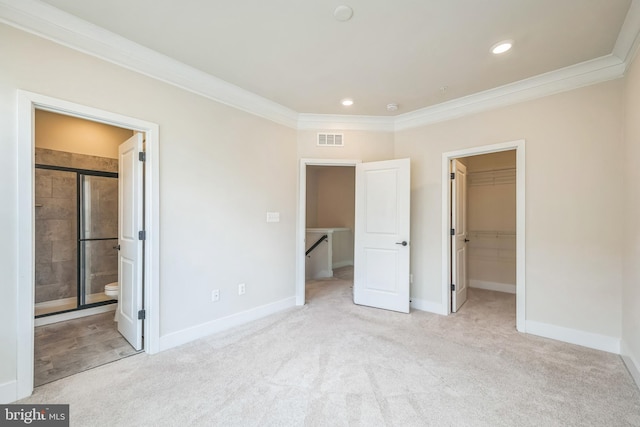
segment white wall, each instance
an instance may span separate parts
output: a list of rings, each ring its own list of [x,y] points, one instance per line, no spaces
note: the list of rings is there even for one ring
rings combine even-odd
[[[526,139],[526,319],[605,336],[614,340],[620,337],[621,281],[621,255],[622,173],[620,167],[622,143],[622,80],[617,80],[454,120],[396,133],[395,157],[412,157],[412,269],[415,277],[411,296],[436,303],[441,301],[442,242],[441,223],[441,169],[442,153],[470,147]]]
[[[47,41],[5,25],[0,26],[0,147],[3,154],[0,158],[0,196],[6,203],[0,214],[4,245],[0,246],[0,270],[4,274],[0,291],[0,398],[6,398],[5,390],[16,378],[16,305],[17,261],[14,249],[17,245],[17,186],[17,89],[22,89],[157,123],[160,130],[160,332],[163,337],[233,314],[278,301],[294,301],[295,225],[297,168],[295,131]],[[281,222],[266,224],[265,211],[280,211]],[[211,303],[211,289],[220,289],[220,303]],[[246,295],[237,296],[237,283],[246,283]]]
[[[625,175],[624,232],[622,241],[623,257],[622,322],[622,352],[636,367],[630,366],[630,370],[635,374],[636,381],[640,386],[640,329],[640,167],[638,163],[640,159],[640,61],[637,57],[627,75],[625,91],[625,149],[623,154]]]

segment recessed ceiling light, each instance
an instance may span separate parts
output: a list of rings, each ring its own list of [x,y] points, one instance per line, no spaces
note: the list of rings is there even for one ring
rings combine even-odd
[[[391,104],[387,104],[386,108],[388,109],[386,110],[393,112],[398,110],[398,104],[394,103],[389,103]]]
[[[354,101],[352,99],[348,98],[341,100],[341,104],[344,106],[349,106],[353,105]]]
[[[494,54],[500,54],[504,53],[508,51],[512,48],[513,44],[513,41],[509,40],[505,40],[498,43],[492,46],[491,51]]]

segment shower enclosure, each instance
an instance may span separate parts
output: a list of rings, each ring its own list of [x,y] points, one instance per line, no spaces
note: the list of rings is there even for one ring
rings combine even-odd
[[[44,165],[36,165],[35,176],[36,197],[35,228],[36,283],[35,288],[35,316],[40,317],[117,302],[104,294],[104,285],[118,281],[118,184],[117,173],[96,171]]]

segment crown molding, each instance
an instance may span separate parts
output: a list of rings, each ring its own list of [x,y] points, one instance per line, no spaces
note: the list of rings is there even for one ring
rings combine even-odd
[[[612,52],[613,55],[616,56],[628,66],[632,61],[640,39],[640,0],[633,0],[630,6]]]
[[[395,118],[388,116],[377,116],[345,115],[313,114],[300,113],[298,121],[298,130],[342,130],[365,131],[392,132],[395,130]]]
[[[395,123],[395,131],[404,130],[448,120],[550,95],[617,78],[624,77],[625,65],[617,56],[608,55],[603,57],[592,60],[485,91],[400,115],[396,116]]]
[[[0,0],[0,21],[52,41],[232,107],[294,129],[356,130],[386,132],[391,132],[423,126],[554,94],[605,81],[623,77],[634,56],[640,42],[640,0],[632,1],[612,54],[492,89],[396,116],[359,116],[298,113],[288,108],[161,54],[42,2],[35,0]]]
[[[42,2],[31,0],[0,0],[0,21],[28,32],[164,82],[238,109],[292,128],[297,128],[298,115],[295,111],[217,78],[129,40]]]

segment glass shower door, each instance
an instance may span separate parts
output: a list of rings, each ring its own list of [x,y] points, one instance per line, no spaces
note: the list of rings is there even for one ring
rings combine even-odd
[[[79,280],[80,306],[88,306],[112,299],[104,294],[104,288],[107,284],[118,281],[118,179],[110,176],[79,175],[80,194],[80,216],[78,236],[80,263]]]

